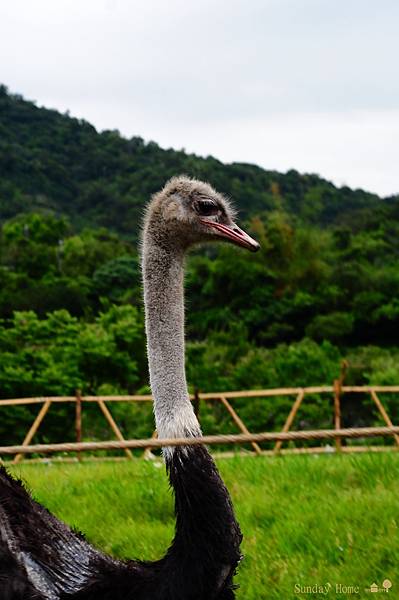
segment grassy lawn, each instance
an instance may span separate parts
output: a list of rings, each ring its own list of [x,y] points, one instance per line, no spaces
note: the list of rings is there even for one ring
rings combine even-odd
[[[237,580],[241,587],[237,595],[242,600],[309,598],[327,597],[319,593],[301,591],[297,586],[306,586],[331,584],[327,598],[371,598],[365,589],[374,582],[381,586],[384,579],[391,579],[390,598],[399,598],[399,453],[382,453],[353,456],[346,455],[265,457],[219,459],[218,465],[232,495],[244,536],[243,548],[245,555]],[[163,467],[156,463],[135,460],[128,463],[88,463],[77,465],[24,465],[13,467],[12,472],[22,477],[33,491],[34,496],[62,519],[84,531],[91,542],[108,552],[120,557],[155,559],[163,554],[172,538],[174,524],[172,500]],[[354,593],[343,587],[337,592],[336,585],[353,586]]]

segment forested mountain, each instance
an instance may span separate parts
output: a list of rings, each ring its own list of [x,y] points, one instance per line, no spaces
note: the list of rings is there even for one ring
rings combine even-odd
[[[339,360],[344,357],[350,360],[349,382],[399,383],[399,196],[384,199],[363,191],[337,187],[315,175],[301,175],[295,171],[283,174],[246,164],[224,164],[212,157],[202,158],[144,142],[141,138],[124,139],[115,130],[99,133],[89,123],[43,108],[9,93],[4,86],[0,90],[0,397],[65,394],[80,388],[84,393],[131,392],[147,389],[147,380],[140,275],[137,241],[144,203],[172,175],[183,173],[204,179],[233,198],[243,223],[261,243],[261,251],[252,257],[236,248],[219,245],[193,254],[188,262],[187,285],[188,373],[190,384],[206,390],[330,383],[339,371]],[[279,426],[284,416],[275,403],[242,404],[246,421],[256,430]],[[29,421],[30,408],[3,414],[0,435],[5,439]],[[330,408],[321,402],[304,409],[304,423],[312,426],[329,425]],[[130,435],[150,433],[151,415],[145,427],[136,413],[118,414]],[[370,422],[359,408],[343,419],[348,424]],[[62,414],[60,421],[51,421],[45,439],[56,439],[57,426],[65,430]],[[217,414],[209,408],[203,417],[205,430],[212,427]],[[392,397],[390,406],[392,419],[399,417],[397,404]]]
[[[211,157],[202,158],[179,151],[162,149],[154,142],[145,143],[140,137],[125,139],[116,131],[97,132],[89,123],[35,105],[19,96],[8,94],[6,86],[0,86],[0,219],[4,221],[21,212],[51,210],[57,214],[68,215],[75,226],[104,226],[135,239],[143,205],[152,193],[160,188],[170,176],[181,173],[205,179],[234,199],[243,218],[248,218],[263,211],[284,210],[306,222],[322,225],[355,225],[355,221],[377,218],[376,211],[385,216],[398,207],[398,200],[381,200],[375,195],[345,187],[339,189],[316,175],[301,175],[294,170],[284,174],[265,170],[253,165],[237,163],[226,165]]]

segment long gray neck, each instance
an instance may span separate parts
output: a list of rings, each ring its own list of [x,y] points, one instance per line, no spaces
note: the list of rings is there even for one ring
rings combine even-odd
[[[183,285],[184,253],[182,249],[171,249],[168,245],[160,244],[147,229],[143,245],[143,273],[147,344],[151,388],[154,399],[154,410],[157,430],[159,438],[174,438],[200,435],[200,428],[189,399],[185,374],[184,321],[184,292]]]

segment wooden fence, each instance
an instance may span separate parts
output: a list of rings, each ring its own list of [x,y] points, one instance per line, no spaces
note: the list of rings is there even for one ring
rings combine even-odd
[[[313,453],[330,451],[347,452],[394,450],[399,448],[399,427],[394,426],[380,398],[380,394],[389,393],[399,394],[399,386],[344,386],[345,364],[340,378],[335,381],[333,386],[323,386],[209,393],[197,393],[191,397],[197,413],[202,402],[219,402],[225,409],[240,432],[239,434],[205,436],[197,439],[182,439],[158,440],[154,431],[152,438],[143,440],[126,440],[111,413],[110,404],[117,402],[152,402],[152,395],[100,396],[82,396],[78,391],[75,396],[25,398],[0,400],[0,407],[37,404],[41,406],[22,443],[18,445],[0,447],[0,455],[14,456],[13,462],[17,463],[27,454],[45,454],[57,452],[77,453],[73,460],[81,460],[83,452],[123,449],[127,459],[133,459],[131,449],[142,449],[144,458],[151,457],[151,449],[163,446],[194,445],[202,442],[208,444],[251,444],[253,455],[289,453]],[[281,432],[251,433],[232,404],[235,399],[244,398],[250,402],[251,398],[274,397],[293,396],[294,400]],[[69,402],[75,403],[75,419],[76,443],[42,444],[31,444],[33,439],[48,412],[54,404]],[[334,409],[333,420],[335,429],[306,431],[291,431],[294,420],[303,402],[311,396],[316,394],[332,396]],[[341,400],[343,394],[360,394],[369,394],[386,426],[341,429]],[[96,403],[117,440],[101,442],[82,442],[82,415],[84,404]],[[395,446],[343,446],[341,441],[347,438],[367,438],[376,436],[389,436],[394,438]],[[286,441],[312,440],[325,439],[334,441],[335,447],[327,446],[282,449],[282,444]],[[275,442],[273,449],[265,450],[259,445],[263,442]]]

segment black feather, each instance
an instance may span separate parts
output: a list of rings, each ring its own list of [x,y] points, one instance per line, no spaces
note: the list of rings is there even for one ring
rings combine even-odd
[[[101,553],[86,542],[82,535],[74,532],[31,498],[22,483],[10,477],[4,468],[0,470],[0,600],[234,600],[233,575],[241,557],[239,548],[242,536],[236,520],[229,495],[210,455],[204,446],[177,448],[167,460],[167,470],[175,495],[176,528],[174,540],[166,554],[161,560],[153,562],[129,561],[118,561]]]

